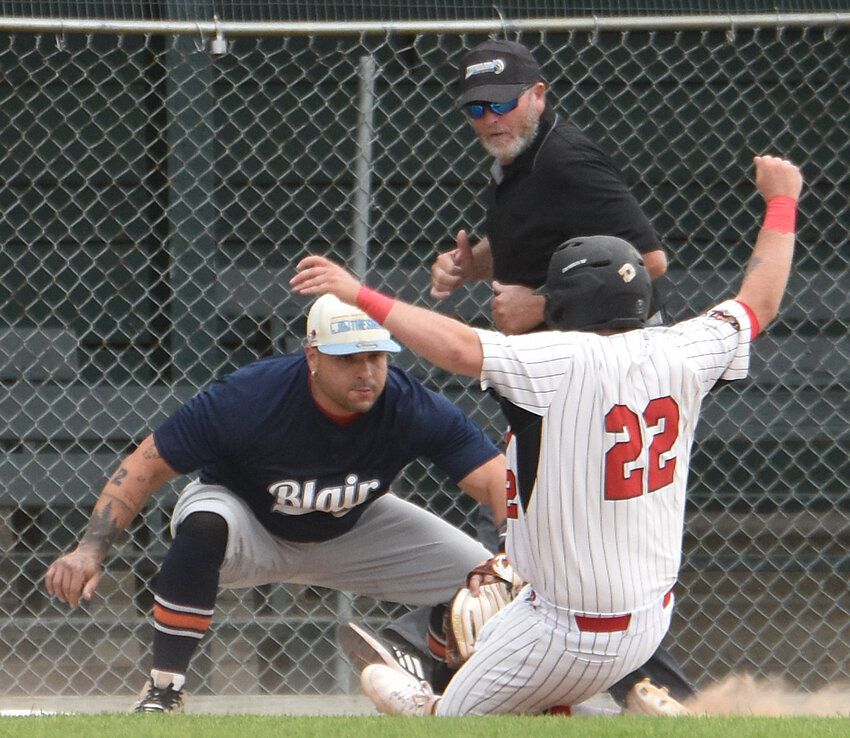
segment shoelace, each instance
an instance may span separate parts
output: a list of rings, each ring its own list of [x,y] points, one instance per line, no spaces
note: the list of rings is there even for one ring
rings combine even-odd
[[[427,681],[419,681],[417,684],[409,683],[395,689],[391,694],[391,698],[395,697],[399,702],[409,702],[418,708],[423,708],[430,702],[434,695],[430,685]]]
[[[158,688],[152,685],[149,688],[144,700],[140,703],[140,708],[145,709],[150,705],[156,709],[169,709],[174,706],[180,704],[183,692],[172,689],[171,685],[165,688]]]
[[[434,695],[433,691],[430,685],[427,681],[421,681],[418,689],[413,698],[417,707],[424,707],[433,699]]]

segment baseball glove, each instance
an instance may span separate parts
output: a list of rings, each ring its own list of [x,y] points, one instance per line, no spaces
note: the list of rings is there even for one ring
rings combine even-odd
[[[467,586],[469,588],[472,578],[478,576],[482,585],[499,584],[505,588],[508,602],[513,599],[525,583],[514,570],[505,553],[500,553],[476,567],[467,575]]]
[[[446,659],[450,667],[456,668],[463,664],[474,652],[478,635],[483,627],[499,610],[512,601],[525,583],[513,570],[504,554],[499,554],[471,571],[467,578],[467,585],[474,576],[482,577],[478,595],[473,595],[468,587],[462,588],[455,597],[450,608],[444,615],[444,629],[446,641]]]

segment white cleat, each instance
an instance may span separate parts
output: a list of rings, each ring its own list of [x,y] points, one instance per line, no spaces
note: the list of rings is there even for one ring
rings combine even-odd
[[[425,716],[431,715],[438,699],[427,682],[418,680],[403,670],[383,664],[369,664],[361,672],[361,684],[366,695],[372,700],[379,712],[388,714]]]
[[[691,714],[687,708],[671,696],[666,688],[656,686],[648,679],[644,679],[632,687],[626,698],[626,706],[623,712],[627,714],[640,714],[654,716],[682,716]]]

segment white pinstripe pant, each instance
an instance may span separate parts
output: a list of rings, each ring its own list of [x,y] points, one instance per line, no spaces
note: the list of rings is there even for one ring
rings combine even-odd
[[[575,615],[547,604],[528,587],[520,596],[496,615],[483,629],[477,642],[475,653],[450,682],[436,711],[439,716],[538,713],[555,706],[576,705],[594,696],[643,664],[656,650],[669,627],[673,606],[672,595],[632,614],[625,629],[612,632],[591,632],[585,622],[585,631],[579,628]]]

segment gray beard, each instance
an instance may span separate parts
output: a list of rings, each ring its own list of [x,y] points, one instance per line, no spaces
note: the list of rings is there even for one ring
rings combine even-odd
[[[494,145],[489,142],[481,142],[488,154],[504,163],[509,163],[513,161],[521,154],[528,149],[536,137],[539,129],[540,115],[530,107],[528,114],[519,132],[513,141],[503,146]]]

